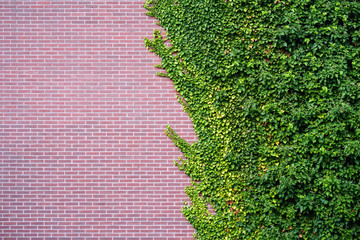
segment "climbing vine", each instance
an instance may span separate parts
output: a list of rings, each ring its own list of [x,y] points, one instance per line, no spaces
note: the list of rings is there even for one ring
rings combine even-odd
[[[164,37],[159,30],[155,30],[153,40],[145,39],[145,44],[150,51],[161,57],[161,64],[156,66],[167,71],[158,75],[170,78],[179,94],[179,101],[192,120],[199,141],[189,144],[168,127],[166,133],[185,156],[174,163],[192,179],[192,185],[184,189],[191,201],[184,205],[182,212],[196,230],[195,238],[200,239],[360,239],[360,36],[360,3],[354,0],[148,0],[144,4],[148,10],[147,15],[156,17],[167,33]]]

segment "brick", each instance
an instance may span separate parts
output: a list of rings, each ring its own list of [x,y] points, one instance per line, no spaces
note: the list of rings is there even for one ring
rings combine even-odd
[[[154,75],[159,70],[152,66],[161,60],[147,51],[143,43],[143,37],[151,37],[154,29],[158,28],[154,19],[145,15],[144,0],[104,1],[88,0],[18,1],[0,1],[0,204],[0,238],[5,239],[113,239],[126,240],[135,239],[168,240],[191,239],[194,230],[181,213],[182,202],[187,199],[183,189],[189,184],[189,179],[174,166],[172,161],[182,154],[164,134],[165,124],[170,124],[181,136],[190,141],[196,140],[191,122],[176,99],[176,93],[170,80]]]

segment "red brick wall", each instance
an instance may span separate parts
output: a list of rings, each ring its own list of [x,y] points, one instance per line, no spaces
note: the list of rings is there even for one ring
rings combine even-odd
[[[169,79],[157,77],[153,65],[160,60],[146,50],[143,44],[144,36],[151,37],[154,28],[158,28],[153,19],[145,15],[144,0],[122,0],[114,1],[72,0],[24,1],[0,1],[0,168],[0,239],[192,239],[193,229],[179,211],[185,198],[184,187],[189,184],[188,178],[173,165],[173,160],[181,154],[163,133],[166,125],[170,124],[182,136],[189,140],[195,140],[191,122],[176,99],[172,83]]]

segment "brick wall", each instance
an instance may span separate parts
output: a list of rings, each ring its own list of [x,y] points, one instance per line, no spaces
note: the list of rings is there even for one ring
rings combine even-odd
[[[184,189],[190,180],[173,165],[173,161],[180,153],[163,133],[166,125],[170,123],[179,134],[189,140],[195,140],[191,122],[176,99],[172,83],[169,79],[157,77],[153,65],[160,61],[145,49],[143,43],[144,36],[152,37],[153,28],[158,28],[153,19],[145,15],[144,0],[95,1],[91,0],[0,1],[0,201],[0,239],[192,239],[193,229],[179,211],[185,198]]]

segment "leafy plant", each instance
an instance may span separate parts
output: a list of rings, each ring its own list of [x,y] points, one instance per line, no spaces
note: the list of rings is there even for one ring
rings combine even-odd
[[[179,101],[192,120],[199,140],[191,145],[182,139],[168,126],[166,133],[183,152],[185,158],[174,163],[192,178],[192,185],[185,190],[191,201],[183,207],[182,212],[196,230],[195,238],[200,239],[360,239],[360,48],[360,3],[353,0],[146,0],[147,15],[156,17],[166,32],[166,38],[156,29],[153,40],[144,39],[148,49],[161,57],[162,61],[157,67],[167,70],[159,75],[169,77],[180,94]]]

